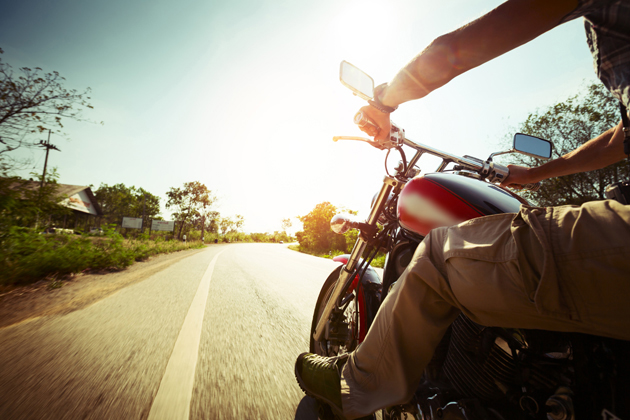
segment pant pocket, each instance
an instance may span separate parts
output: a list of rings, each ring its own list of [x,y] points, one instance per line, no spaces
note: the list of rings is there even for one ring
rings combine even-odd
[[[484,325],[498,325],[504,321],[513,324],[514,314],[534,311],[533,291],[526,288],[521,275],[518,260],[518,250],[510,230],[515,214],[504,214],[476,219],[455,227],[449,228],[444,248],[444,258],[448,280],[452,291],[462,310],[472,319]]]
[[[576,308],[573,295],[570,291],[570,285],[564,284],[559,275],[555,254],[557,247],[551,237],[551,221],[555,208],[537,208],[524,206],[516,217],[511,230],[516,249],[522,284],[529,298],[534,304],[539,314],[543,316],[565,320],[579,321],[579,317]]]

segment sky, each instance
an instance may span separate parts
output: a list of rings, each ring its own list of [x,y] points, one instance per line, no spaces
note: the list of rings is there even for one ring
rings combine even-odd
[[[67,138],[53,136],[50,141],[62,150],[50,154],[48,166],[58,168],[61,183],[79,185],[123,184],[140,187],[162,198],[162,216],[168,220],[171,213],[164,207],[166,191],[190,181],[202,182],[219,198],[215,209],[225,217],[243,215],[245,232],[271,232],[282,229],[282,219],[291,218],[296,231],[301,217],[323,201],[367,214],[372,196],[379,190],[384,174],[385,153],[360,142],[331,142],[334,135],[362,135],[351,119],[364,102],[339,83],[339,62],[346,60],[370,74],[378,85],[391,79],[401,67],[435,38],[473,20],[502,3],[494,0],[322,0],[315,2],[280,0],[178,0],[109,0],[105,2],[78,0],[0,0],[0,58],[15,69],[24,66],[59,72],[66,79],[65,86],[81,91],[89,86],[93,108],[82,115],[95,123],[67,121],[64,127]],[[596,79],[581,20],[574,20],[550,31],[535,40],[457,78],[421,100],[405,103],[391,117],[411,139],[456,154],[487,158],[490,153],[506,148],[509,139],[529,114],[576,95]],[[44,150],[21,150],[20,154],[33,162],[18,175],[43,171]],[[419,164],[424,172],[435,170],[435,163]]]

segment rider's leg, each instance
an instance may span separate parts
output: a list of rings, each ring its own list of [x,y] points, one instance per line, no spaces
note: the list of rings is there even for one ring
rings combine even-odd
[[[383,407],[406,402],[417,386],[423,371],[445,331],[461,310],[474,321],[484,325],[582,332],[630,340],[630,304],[626,301],[630,293],[630,207],[607,201],[590,203],[581,207],[525,208],[517,215],[499,215],[476,219],[454,227],[435,229],[419,246],[412,262],[382,306],[363,344],[350,357],[343,370],[341,383],[343,412],[349,418],[359,417]]]
[[[418,272],[423,272],[423,278],[433,277],[436,284],[446,284],[439,269],[431,263],[431,250],[440,252],[441,244],[436,245],[436,233],[430,233],[419,246],[409,267],[393,287],[380,309],[364,341],[349,358],[342,372],[341,388],[343,413],[348,418],[357,418],[384,407],[407,402],[415,390],[419,382],[424,368],[430,360],[435,348],[450,325],[460,313],[459,309],[448,302],[426,282],[418,276]]]

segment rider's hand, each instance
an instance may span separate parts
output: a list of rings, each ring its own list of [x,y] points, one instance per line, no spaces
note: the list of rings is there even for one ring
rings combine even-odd
[[[541,180],[532,174],[532,168],[525,167],[517,165],[508,165],[509,172],[509,176],[500,184],[503,187],[508,187],[517,189],[521,189],[522,185],[539,182]]]
[[[378,131],[373,127],[368,125],[360,129],[377,141],[382,141],[388,139],[391,128],[390,114],[382,112],[369,105],[361,108],[360,111],[378,127]]]

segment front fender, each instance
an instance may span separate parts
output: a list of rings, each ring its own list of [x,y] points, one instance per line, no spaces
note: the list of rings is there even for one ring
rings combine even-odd
[[[382,280],[378,274],[373,267],[369,266],[368,267],[365,274],[363,277],[362,282],[363,286],[367,288],[377,286],[382,286]],[[342,254],[344,255],[339,255],[333,258],[333,261],[340,262],[346,265],[348,261],[351,254]],[[363,259],[361,259],[359,264],[363,263]]]
[[[376,271],[369,265],[361,281],[361,288],[359,288],[359,311],[361,318],[361,324],[366,327],[360,329],[360,337],[359,341],[362,342],[373,321],[380,306],[382,287],[382,280]],[[333,261],[339,262],[346,264],[349,258],[349,254],[345,254],[334,257]],[[352,289],[358,285],[354,284],[351,287]]]

